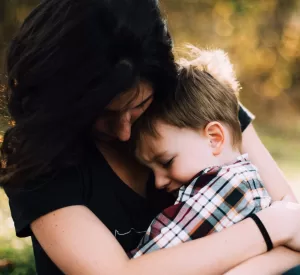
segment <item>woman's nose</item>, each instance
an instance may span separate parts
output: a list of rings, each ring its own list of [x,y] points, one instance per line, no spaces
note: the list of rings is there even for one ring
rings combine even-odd
[[[130,139],[131,133],[131,115],[129,111],[122,113],[119,120],[119,123],[117,131],[117,135],[119,140],[123,141],[127,141]]]

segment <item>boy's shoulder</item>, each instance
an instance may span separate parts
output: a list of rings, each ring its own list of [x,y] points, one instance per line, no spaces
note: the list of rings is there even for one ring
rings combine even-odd
[[[235,187],[239,186],[242,182],[246,183],[251,181],[261,183],[261,179],[258,173],[258,169],[251,163],[249,159],[248,154],[244,154],[237,157],[236,161],[222,166],[217,166],[209,167],[201,171],[187,186],[183,186],[180,190],[179,195],[181,201],[189,198],[194,196],[198,193],[204,193],[210,190],[214,189],[218,190],[220,187],[225,185]]]
[[[218,173],[219,175],[223,173],[227,173],[233,175],[235,174],[236,175],[247,173],[258,173],[258,169],[257,168],[250,160],[248,156],[248,154],[244,154],[237,157],[235,162],[228,164],[225,165],[220,167]]]
[[[242,155],[240,155],[234,163],[226,165],[223,166],[219,168],[217,179],[218,177],[220,181],[226,182],[226,181],[236,186],[243,182],[248,183],[252,182],[258,185],[262,185],[262,181],[257,168],[250,160],[247,153]]]
[[[249,160],[248,154],[244,154],[239,156],[238,156],[234,162],[221,166],[217,166],[208,168],[202,171],[201,175],[195,180],[194,186],[201,187],[205,186],[208,188],[213,185],[216,186],[220,186],[226,184],[234,186],[238,186],[240,183],[244,182],[244,183],[252,181],[261,183],[262,181],[259,175],[257,167]]]

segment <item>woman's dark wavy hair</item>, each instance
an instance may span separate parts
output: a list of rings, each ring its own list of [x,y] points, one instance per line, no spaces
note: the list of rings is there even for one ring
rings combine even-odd
[[[77,164],[81,158],[93,124],[103,109],[114,96],[135,86],[141,80],[147,81],[154,87],[155,99],[161,99],[170,90],[175,90],[176,72],[172,50],[172,42],[155,0],[49,0],[43,2],[28,16],[9,46],[6,63],[8,79],[7,95],[8,99],[8,108],[15,125],[6,132],[1,150],[2,155],[0,183],[21,183],[68,166]]]

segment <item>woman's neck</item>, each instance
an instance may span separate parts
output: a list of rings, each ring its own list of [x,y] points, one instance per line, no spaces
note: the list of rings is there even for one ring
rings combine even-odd
[[[130,148],[128,143],[120,142],[97,142],[96,144],[98,149],[102,154],[105,159],[109,165],[115,173],[122,181],[136,192],[142,196],[146,196],[146,184],[148,180],[149,176],[149,169],[139,163],[131,152]]]

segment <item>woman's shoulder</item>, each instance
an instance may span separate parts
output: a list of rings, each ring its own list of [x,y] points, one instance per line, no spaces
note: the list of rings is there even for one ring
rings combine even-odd
[[[81,162],[75,165],[61,169],[58,171],[47,174],[29,182],[25,182],[20,186],[14,186],[10,185],[4,186],[4,190],[9,198],[9,201],[12,217],[14,221],[17,235],[22,237],[31,235],[30,226],[32,222],[40,217],[58,209],[74,205],[86,205],[87,203],[86,197],[90,189],[89,185],[92,177],[91,168],[95,162],[99,169],[101,170],[101,162],[92,151],[91,154],[87,154],[85,158],[83,158]]]
[[[4,190],[9,198],[9,203],[12,217],[14,221],[16,232],[19,237],[25,237],[31,235],[30,225],[33,221],[46,214],[61,208],[72,205],[80,205],[84,203],[82,193],[83,187],[81,178],[78,167],[73,166],[65,169],[52,175],[46,175],[37,179],[22,184],[22,186],[4,186]]]
[[[49,172],[49,173],[41,175],[34,179],[28,181],[24,181],[17,184],[9,183],[3,185],[3,188],[9,198],[11,197],[20,196],[26,194],[31,194],[41,192],[46,189],[48,190],[54,188],[58,191],[64,187],[68,182],[79,183],[80,181],[80,166],[71,166],[58,170]]]

